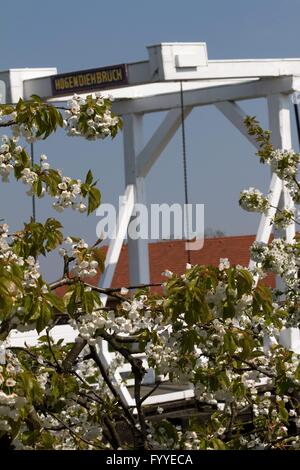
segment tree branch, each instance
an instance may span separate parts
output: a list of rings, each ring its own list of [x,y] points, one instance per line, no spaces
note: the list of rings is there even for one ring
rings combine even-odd
[[[61,366],[63,370],[67,372],[71,372],[74,365],[79,355],[86,345],[87,344],[86,340],[85,340],[79,336],[76,339],[74,344],[72,348],[63,361]]]
[[[6,122],[0,122],[0,127],[8,127],[13,125],[17,123],[14,121],[8,121]]]
[[[132,356],[132,354],[125,348],[119,345],[117,341],[110,335],[104,331],[100,334],[105,340],[109,342],[113,348],[117,351],[130,363],[134,377],[134,394],[138,416],[141,428],[140,438],[137,443],[137,449],[146,449],[147,433],[147,427],[144,414],[142,409],[141,394],[141,387],[142,381],[146,371],[143,366],[141,359]]]
[[[118,401],[119,407],[120,405],[125,414],[133,426],[134,428],[135,426],[135,422],[133,417],[129,410],[125,405],[121,399],[115,388],[112,383],[107,372],[104,367],[98,355],[95,347],[94,346],[90,346],[91,356],[98,367],[103,378],[113,395]]]

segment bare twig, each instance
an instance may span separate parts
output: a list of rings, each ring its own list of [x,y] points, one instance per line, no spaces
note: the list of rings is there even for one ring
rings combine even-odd
[[[110,440],[111,444],[115,450],[122,447],[120,446],[122,445],[120,439],[120,438],[112,421],[107,414],[104,414],[103,417],[103,421],[107,428],[110,434],[111,438]]]
[[[100,293],[108,294],[112,295],[112,294],[120,292],[124,288],[129,290],[133,290],[141,288],[154,287],[158,287],[162,286],[163,282],[157,283],[142,284],[131,286],[127,286],[112,288],[104,288],[98,287],[78,279],[79,278],[73,278],[65,277],[49,284],[49,289],[54,290],[65,285],[71,285],[77,282],[80,282],[86,286],[91,288],[96,291]],[[124,298],[124,300],[129,300],[124,296],[118,296],[118,298]]]
[[[38,362],[38,357],[27,348],[23,347],[13,346],[11,346],[7,348],[7,349],[15,351],[21,351],[25,353],[34,359]],[[43,358],[44,363],[55,370],[56,370],[56,366],[51,362]]]
[[[56,368],[58,372],[61,372],[62,370],[62,368],[57,359],[53,350],[51,343],[51,341],[49,333],[50,327],[46,328],[46,333],[48,345],[50,352],[53,358],[56,365]]]
[[[260,367],[253,364],[249,361],[248,360],[242,359],[235,355],[232,356],[232,357],[237,360],[241,362],[243,362],[247,365],[253,370],[255,370],[266,376],[270,378],[275,378],[275,375],[269,372],[268,372]]]
[[[8,121],[6,122],[0,122],[0,127],[8,127],[13,125],[17,123],[14,121]]]

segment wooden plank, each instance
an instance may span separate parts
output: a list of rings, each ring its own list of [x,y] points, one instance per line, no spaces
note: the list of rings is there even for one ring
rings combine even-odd
[[[185,106],[202,106],[227,101],[234,101],[264,97],[272,93],[279,93],[290,94],[300,89],[300,77],[290,77],[270,78],[249,81],[242,83],[236,83],[228,85],[212,86],[205,88],[201,88],[194,90],[185,90],[184,97]],[[119,101],[113,104],[113,111],[117,114],[121,115],[135,113],[143,113],[164,111],[176,108],[180,108],[180,100],[179,83],[178,85],[178,92],[164,93],[157,95]],[[153,93],[155,93],[155,85],[153,85]]]
[[[126,234],[128,225],[134,206],[134,186],[129,184],[126,188],[123,199],[123,202],[120,208],[120,212],[118,216],[117,224],[114,231],[113,237],[109,246],[105,261],[105,268],[103,273],[100,279],[99,286],[105,288],[110,287],[113,277],[119,258],[120,254]],[[107,295],[102,295],[101,299],[104,304],[106,303]]]
[[[181,124],[181,109],[174,109],[169,112],[153,135],[145,146],[140,152],[137,157],[137,174],[140,176],[145,177],[153,166],[163,151],[170,141]],[[192,112],[192,107],[185,108],[184,109],[184,116],[185,118]]]
[[[236,128],[256,149],[259,149],[259,145],[253,136],[248,134],[247,130],[244,123],[244,118],[246,117],[247,113],[243,111],[243,109],[236,103],[232,101],[224,101],[226,102],[217,103],[215,106]]]

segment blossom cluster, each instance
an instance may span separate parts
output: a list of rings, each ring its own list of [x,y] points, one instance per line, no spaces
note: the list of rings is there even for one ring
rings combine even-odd
[[[59,252],[61,256],[65,256],[73,261],[71,272],[75,276],[83,279],[89,277],[93,277],[97,275],[98,261],[95,260],[93,253],[89,248],[88,244],[82,239],[74,241],[71,237],[67,237],[64,242],[65,244],[65,248],[60,248]]]
[[[289,191],[292,198],[296,203],[300,203],[300,193],[299,184],[297,180],[297,175],[298,167],[300,160],[300,155],[292,150],[283,150],[277,149],[271,152],[269,161],[268,162],[271,166],[272,170],[284,181],[286,186]]]
[[[153,315],[150,309],[145,307],[146,297],[142,296],[141,298],[130,301],[123,301],[119,313],[112,310],[106,311],[95,307],[95,311],[90,314],[82,315],[75,324],[71,319],[71,325],[78,328],[81,337],[85,339],[88,343],[92,345],[96,344],[99,330],[104,330],[117,335],[134,335],[146,330],[150,332],[156,331],[161,336],[165,328],[162,324],[162,315]]]
[[[111,107],[112,98],[105,98],[99,93],[95,93],[96,97],[94,101],[90,95],[86,100],[76,94],[68,103],[69,109],[65,113],[64,125],[69,136],[83,136],[89,140],[103,139],[109,136],[114,136],[117,128],[120,124],[120,118],[113,115]]]
[[[55,197],[56,200],[53,204],[53,206],[58,212],[62,212],[65,208],[70,207],[82,213],[87,211],[87,207],[82,200],[81,191],[81,179],[74,180],[68,177],[62,176],[62,181],[57,186],[57,193]]]
[[[5,362],[0,367],[0,434],[3,432],[9,432],[12,430],[12,426],[19,420],[23,409],[26,403],[26,399],[18,394],[15,390],[17,385],[16,377],[18,372],[20,371],[20,365],[17,359],[10,351],[6,351],[5,358]]]
[[[41,277],[40,268],[39,262],[35,260],[35,258],[31,256],[25,258],[24,263],[24,284],[23,282],[24,287],[28,289],[37,287],[37,282],[40,277]]]
[[[269,203],[267,198],[257,189],[251,187],[247,190],[243,190],[240,194],[239,204],[244,210],[252,212],[266,213],[269,208]]]
[[[113,114],[111,108],[113,99],[111,96],[105,97],[97,92],[94,99],[91,94],[84,98],[75,94],[68,103],[68,108],[65,112],[65,119],[62,119],[59,110],[44,103],[39,99],[34,98],[29,104],[29,109],[26,102],[19,103],[15,106],[8,106],[4,109],[0,109],[0,122],[11,123],[12,135],[17,138],[21,137],[25,139],[27,143],[32,143],[47,136],[59,125],[64,127],[68,136],[82,136],[89,140],[103,139],[109,136],[114,137],[121,126],[121,119]],[[49,126],[50,120],[52,121],[48,130],[45,127]],[[49,113],[50,119],[46,119]]]
[[[2,144],[0,148],[0,173],[3,182],[8,182],[11,171],[15,169],[20,171],[20,178],[23,183],[29,186],[28,195],[36,193],[39,197],[43,197],[46,192],[54,196],[55,200],[53,203],[53,208],[60,212],[69,207],[82,213],[87,211],[87,206],[84,202],[84,198],[82,192],[82,181],[79,179],[72,179],[63,175],[61,170],[52,170],[45,154],[41,154],[40,159],[40,165],[29,166],[29,158],[23,147],[17,144],[18,140],[17,136],[9,139],[6,135],[2,137]],[[25,159],[25,168],[24,165],[24,157]],[[40,187],[36,184],[39,183]]]
[[[23,276],[22,284],[24,289],[29,288],[33,288],[37,286],[37,282],[41,275],[39,271],[39,263],[31,256],[25,257],[19,256],[14,252],[13,247],[9,244],[8,239],[8,232],[9,228],[7,224],[0,224],[0,259],[4,264],[4,268],[6,272],[11,272],[12,266],[15,265],[22,268]],[[21,292],[17,295],[20,296]]]
[[[273,272],[281,276],[291,289],[296,285],[297,281],[298,264],[296,255],[296,248],[282,239],[274,239],[269,245],[261,242],[254,242],[251,248],[251,258],[258,263],[265,272]]]
[[[1,138],[2,143],[0,147],[0,173],[3,182],[8,182],[10,173],[14,169],[15,165],[18,165],[20,155],[23,149],[21,146],[17,145],[18,139],[17,137],[10,138],[6,135],[3,135]]]
[[[295,178],[297,174],[299,162],[300,162],[300,155],[292,150],[277,149],[270,152],[270,157],[267,161],[271,166],[273,171],[283,180],[291,180]]]
[[[287,209],[278,210],[273,219],[274,225],[277,229],[280,229],[285,228],[292,224],[295,220],[295,213],[294,209],[293,209],[285,208]]]
[[[20,138],[24,138],[27,143],[31,144],[39,140],[38,131],[38,127],[34,124],[30,126],[26,125],[25,123],[19,124],[15,123],[17,124],[12,125],[12,133],[14,137],[15,138],[19,139]],[[15,111],[10,115],[13,119],[17,117],[17,113]]]
[[[47,161],[47,156],[43,154],[40,157],[40,166],[36,165],[33,167],[29,167],[29,159],[23,147],[18,144],[18,137],[9,138],[5,134],[2,138],[2,144],[0,148],[0,173],[3,182],[8,182],[10,174],[13,170],[20,168],[20,177],[22,182],[30,187],[28,194],[32,196],[37,180],[42,184],[38,194],[40,198],[46,193],[46,186],[50,193],[50,185],[47,186],[43,175],[49,176],[50,165]],[[81,180],[73,180],[70,178],[62,176],[60,171],[57,171],[58,180],[62,180],[56,184],[56,193],[55,197],[56,201],[52,204],[54,208],[61,211],[66,207],[71,207],[82,212],[86,211],[86,205],[82,202],[81,189]],[[51,184],[51,191],[53,191],[53,184]],[[24,161],[23,156],[26,159],[24,168]],[[81,196],[79,200],[77,196]]]

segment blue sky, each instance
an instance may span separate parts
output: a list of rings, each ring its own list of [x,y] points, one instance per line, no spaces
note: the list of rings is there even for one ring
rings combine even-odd
[[[133,0],[106,2],[100,0],[43,2],[35,0],[3,2],[1,6],[0,51],[0,69],[5,70],[9,68],[56,66],[59,72],[76,70],[147,59],[146,46],[154,43],[180,41],[206,41],[210,59],[300,57],[299,23],[300,13],[300,0],[254,0],[250,1],[224,0],[154,0],[150,2]],[[205,226],[222,230],[227,234],[247,234],[256,232],[258,219],[255,215],[244,213],[238,206],[239,191],[252,185],[266,191],[269,181],[269,169],[260,165],[252,147],[214,107],[196,108],[186,121],[188,170],[190,202],[205,203]],[[99,180],[103,201],[117,204],[118,196],[124,190],[122,144],[121,135],[113,141],[91,142],[65,137],[63,133],[58,133],[47,141],[36,144],[36,153],[46,153],[52,165],[63,169],[65,174],[81,178],[90,167]],[[147,202],[184,202],[181,140],[178,132],[147,177]],[[0,185],[0,215],[15,229],[28,219],[31,209],[31,203],[22,184]],[[66,233],[83,236],[91,243],[95,238],[96,216],[86,217],[70,211],[62,216]],[[242,103],[248,113],[257,115],[263,124],[267,126],[265,104],[263,100]],[[37,213],[40,220],[56,215],[49,201],[37,201]],[[145,137],[150,136],[162,117],[156,114],[145,118]],[[49,276],[54,277],[54,259],[42,265]]]

